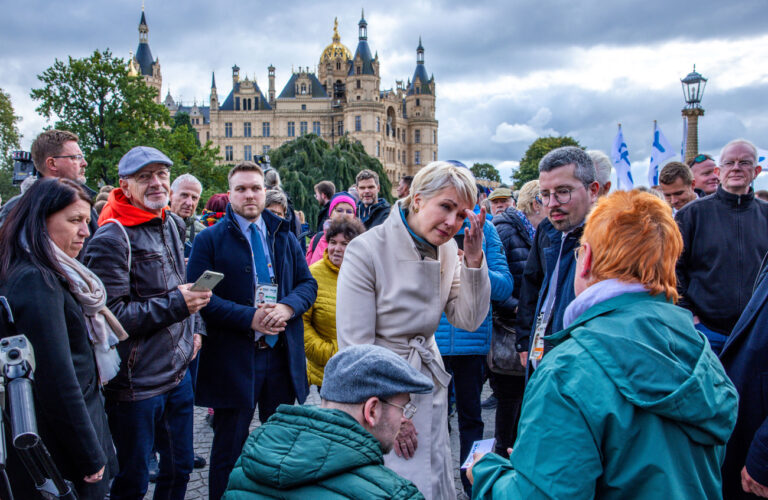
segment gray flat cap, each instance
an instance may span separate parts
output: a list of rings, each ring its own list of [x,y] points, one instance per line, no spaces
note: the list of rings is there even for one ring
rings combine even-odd
[[[118,175],[121,177],[129,176],[134,174],[146,166],[153,163],[158,163],[166,165],[170,167],[174,164],[165,154],[153,147],[141,146],[137,146],[128,151],[120,160],[118,166]]]
[[[320,395],[324,400],[342,403],[360,403],[372,397],[386,398],[398,394],[406,393],[425,394],[432,391],[433,385],[431,378],[414,369],[402,358],[388,349],[373,345],[357,345],[342,349],[331,358],[325,367]]]

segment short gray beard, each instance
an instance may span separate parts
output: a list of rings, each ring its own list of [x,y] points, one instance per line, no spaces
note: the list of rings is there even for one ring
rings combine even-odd
[[[156,201],[150,201],[146,195],[143,201],[144,201],[144,205],[148,208],[152,210],[158,210],[167,207],[169,203],[169,199],[167,195],[164,200]]]

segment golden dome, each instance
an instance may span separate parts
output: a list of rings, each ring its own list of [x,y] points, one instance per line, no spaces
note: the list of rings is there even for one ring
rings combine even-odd
[[[330,61],[340,57],[347,61],[351,59],[352,57],[349,49],[340,42],[340,36],[338,32],[338,21],[336,17],[334,20],[334,32],[331,44],[326,47],[323,52],[320,59],[320,63],[330,62]]]

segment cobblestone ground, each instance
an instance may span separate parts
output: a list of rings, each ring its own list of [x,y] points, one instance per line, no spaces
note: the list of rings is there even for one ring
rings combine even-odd
[[[208,462],[213,434],[212,430],[206,421],[207,409],[196,407],[194,419],[195,432],[194,441],[196,453],[204,457]],[[208,465],[201,469],[195,469],[192,473],[185,498],[189,500],[193,499],[208,500]],[[451,444],[455,475],[454,479],[458,498],[465,498],[459,477],[459,453],[458,424],[455,414],[451,419]],[[483,418],[485,425],[484,438],[492,438],[494,432],[495,414],[494,410],[483,410]],[[313,386],[306,404],[319,404],[319,397],[316,387]],[[482,399],[487,398],[490,394],[490,389],[487,383],[483,390]],[[251,425],[251,431],[260,424],[256,415]],[[151,499],[154,489],[152,484],[145,498]]]

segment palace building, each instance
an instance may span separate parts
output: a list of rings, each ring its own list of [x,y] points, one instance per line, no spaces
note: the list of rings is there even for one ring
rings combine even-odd
[[[424,50],[420,38],[416,53],[416,66],[412,77],[405,84],[398,80],[394,88],[381,90],[379,54],[372,54],[368,41],[368,25],[363,15],[358,24],[358,44],[354,55],[341,42],[337,20],[334,21],[332,41],[320,54],[316,72],[305,66],[293,71],[287,83],[278,95],[275,86],[275,66],[268,66],[268,87],[265,93],[254,80],[240,77],[240,67],[233,65],[231,91],[219,95],[215,75],[212,75],[209,105],[185,105],[175,101],[169,91],[163,102],[172,115],[182,112],[189,114],[192,125],[202,142],[210,140],[221,152],[220,164],[230,164],[252,159],[304,134],[315,133],[332,145],[345,134],[362,144],[368,154],[380,160],[391,181],[395,184],[403,175],[412,175],[426,164],[438,158],[438,123],[435,117],[435,78],[428,75],[424,61]],[[148,28],[143,10],[139,31],[139,47],[129,63],[129,71],[135,75],[142,75],[148,85],[158,89],[158,100],[162,82],[159,59],[153,60],[148,41]]]

